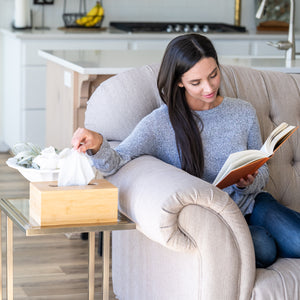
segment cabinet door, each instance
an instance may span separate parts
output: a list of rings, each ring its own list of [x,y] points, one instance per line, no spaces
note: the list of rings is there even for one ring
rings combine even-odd
[[[230,55],[228,56],[237,55],[246,56],[250,54],[250,49],[251,49],[249,41],[228,40],[215,40],[211,39],[215,47],[218,54],[219,55]]]
[[[168,44],[171,39],[165,39],[163,40],[138,40],[130,41],[128,45],[128,49],[133,50],[160,50],[164,51],[166,48]]]
[[[23,67],[22,78],[22,109],[45,109],[46,105],[46,66],[28,66],[27,67]]]
[[[21,133],[22,139],[22,140],[27,142],[28,141],[40,146],[42,148],[44,148],[45,144],[46,121],[46,115],[45,110],[28,110],[22,112],[23,125],[21,129],[22,135]]]
[[[253,41],[252,45],[251,54],[251,55],[256,56],[279,56],[284,57],[285,55],[285,51],[279,50],[276,48],[269,45],[268,45],[266,40],[261,40],[263,41]],[[275,40],[271,42],[277,42]]]

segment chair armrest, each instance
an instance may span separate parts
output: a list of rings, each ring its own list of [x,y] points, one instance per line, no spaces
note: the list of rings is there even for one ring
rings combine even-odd
[[[142,156],[128,163],[115,174],[106,178],[119,188],[119,210],[133,220],[137,225],[138,229],[151,239],[175,250],[179,250],[194,249],[196,245],[187,235],[183,233],[180,227],[179,221],[184,220],[179,218],[184,208],[190,205],[196,205],[216,215],[231,227],[236,226],[241,226],[245,227],[247,232],[247,226],[241,213],[228,194],[206,182],[162,161],[150,156]]]
[[[218,282],[231,293],[245,294],[241,299],[247,299],[253,287],[255,275],[255,263],[252,239],[246,222],[239,209],[228,194],[206,182],[162,161],[150,156],[142,156],[128,163],[115,174],[106,178],[119,188],[119,207],[120,211],[136,222],[138,230],[152,240],[170,249],[177,251],[197,251],[201,258],[201,272],[205,272],[205,277],[202,277],[204,289],[209,291]],[[238,299],[237,295],[234,295],[231,299]],[[234,286],[228,290],[228,286]]]

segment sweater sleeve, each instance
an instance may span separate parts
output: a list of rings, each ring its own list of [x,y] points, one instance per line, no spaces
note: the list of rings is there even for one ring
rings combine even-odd
[[[118,171],[120,168],[131,160],[138,157],[142,155],[154,155],[154,151],[153,140],[155,139],[155,135],[153,130],[153,126],[151,126],[151,116],[149,115],[142,119],[137,125],[130,135],[115,148],[114,149],[104,137],[103,142],[99,150],[96,154],[91,156],[94,166],[106,176],[111,175]]]

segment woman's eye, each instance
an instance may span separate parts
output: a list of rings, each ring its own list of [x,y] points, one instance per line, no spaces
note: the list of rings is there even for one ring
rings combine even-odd
[[[211,78],[215,78],[217,76],[217,72],[213,74],[212,73]]]
[[[197,83],[193,83],[190,85],[195,86],[197,86],[201,83],[199,82],[195,82]]]

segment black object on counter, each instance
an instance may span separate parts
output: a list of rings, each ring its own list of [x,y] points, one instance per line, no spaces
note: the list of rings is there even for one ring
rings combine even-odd
[[[170,23],[162,22],[110,22],[110,26],[123,31],[135,33],[152,32],[156,32],[180,33],[186,33],[190,32],[201,33],[236,33],[243,33],[247,32],[246,28],[242,26],[238,26],[222,23],[193,23],[185,22],[187,23],[179,22],[168,22]]]

